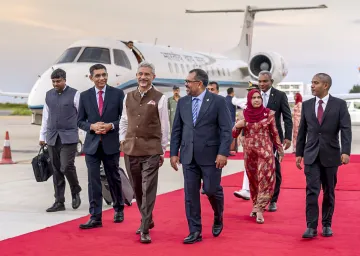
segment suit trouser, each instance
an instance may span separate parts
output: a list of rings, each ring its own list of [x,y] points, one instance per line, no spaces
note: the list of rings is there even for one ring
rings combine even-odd
[[[65,203],[65,176],[67,180],[68,180],[72,196],[78,193],[82,190],[79,183],[74,162],[75,162],[75,157],[77,150],[77,143],[71,144],[62,144],[60,137],[61,136],[57,136],[56,142],[54,146],[48,145],[50,159],[54,170],[53,177],[53,181],[55,193],[55,198],[56,202]]]
[[[140,231],[144,233],[149,233],[149,228],[150,224],[153,220],[152,218],[152,214],[155,204],[157,192],[158,180],[158,174],[160,159],[160,155],[144,156],[133,156],[125,155],[124,159],[126,168],[129,178],[134,190],[136,199],[137,205],[141,214],[141,222]]]
[[[110,191],[113,202],[113,207],[116,213],[124,210],[124,202],[122,192],[122,187],[120,175],[119,170],[119,152],[117,153],[108,155],[104,153],[102,143],[100,142],[96,153],[93,155],[86,154],[85,159],[88,170],[88,185],[89,207],[89,211],[91,215],[91,219],[96,220],[102,220],[102,189],[100,175],[100,166],[101,162],[103,163],[105,172],[109,186]]]
[[[224,204],[224,200],[223,189],[221,185],[220,186],[221,180],[222,169],[217,169],[215,164],[211,165],[198,165],[193,158],[191,164],[183,164],[184,183],[185,197],[185,201],[186,215],[190,232],[190,233],[199,231],[202,232],[201,216],[200,193],[201,179],[203,179],[203,188],[208,198],[214,212],[214,218],[217,220],[222,220],[223,216]]]
[[[334,214],[335,198],[335,189],[337,181],[337,173],[338,167],[324,167],[321,163],[318,156],[314,163],[310,165],[305,165],[305,169],[304,171],[306,178],[306,215],[307,227],[316,229],[318,225],[318,218],[319,212],[318,199],[321,187],[322,185],[323,191],[322,214],[322,223],[323,227],[331,227],[333,212]]]
[[[278,200],[279,195],[280,193],[280,189],[282,181],[281,168],[280,162],[279,162],[277,154],[276,153],[275,162],[275,172],[276,178],[275,182],[274,193],[271,199],[271,203],[275,202],[275,204]]]

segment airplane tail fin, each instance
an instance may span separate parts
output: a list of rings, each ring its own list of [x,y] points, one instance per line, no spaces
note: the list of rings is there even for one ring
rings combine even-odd
[[[186,13],[227,13],[244,12],[244,19],[240,41],[236,47],[230,50],[225,53],[228,57],[235,59],[239,59],[248,62],[251,53],[252,43],[253,31],[255,16],[256,12],[266,12],[275,11],[294,10],[317,9],[327,8],[327,5],[319,5],[317,6],[298,7],[268,8],[259,8],[247,6],[245,10],[241,9],[216,10],[204,10],[198,11],[190,10],[186,10]]]

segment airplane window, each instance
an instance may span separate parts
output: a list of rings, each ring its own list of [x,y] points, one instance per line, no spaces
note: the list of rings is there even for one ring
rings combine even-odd
[[[171,63],[169,61],[168,65],[170,72],[173,73],[173,71]]]
[[[211,66],[212,75],[215,76],[215,72],[213,68]]]
[[[110,57],[110,53],[109,49],[105,48],[91,47],[87,47],[83,52],[78,60],[78,62],[87,62],[94,63],[111,64]]]
[[[231,76],[231,74],[228,68],[227,70],[228,76]]]
[[[187,65],[187,71],[189,72],[191,70],[189,65],[187,63],[186,67]]]
[[[179,73],[179,68],[177,64],[175,63],[176,74],[177,73]]]
[[[113,51],[114,55],[114,61],[115,65],[121,66],[131,70],[131,64],[126,54],[123,50],[114,49]]]
[[[223,75],[226,76],[225,69],[223,68],[222,67]]]
[[[184,66],[185,65],[181,64],[182,73],[185,74],[186,73],[185,70]]]
[[[217,69],[219,77],[220,75],[221,77],[221,73],[218,67]]]
[[[79,52],[81,48],[82,47],[73,47],[68,49],[62,54],[57,62],[57,64],[64,63],[69,63],[74,61]]]

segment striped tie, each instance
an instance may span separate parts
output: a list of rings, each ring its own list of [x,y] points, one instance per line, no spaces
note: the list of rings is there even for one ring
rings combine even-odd
[[[193,124],[195,125],[198,113],[198,104],[199,100],[198,98],[194,98],[193,101],[194,101],[193,104],[194,102],[193,106],[192,111]]]

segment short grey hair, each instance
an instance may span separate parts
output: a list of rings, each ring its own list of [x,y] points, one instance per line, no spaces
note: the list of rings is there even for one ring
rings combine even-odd
[[[331,76],[325,73],[318,73],[314,76],[317,77],[324,83],[326,83],[329,85],[329,89],[331,87],[332,83],[332,78],[330,77]]]
[[[272,78],[272,73],[270,71],[264,70],[259,73],[259,78],[260,76],[261,75],[267,75],[271,80]]]
[[[155,66],[151,63],[147,61],[143,61],[139,64],[138,69],[138,70],[143,67],[149,68],[151,69],[153,74],[155,74]]]

